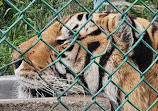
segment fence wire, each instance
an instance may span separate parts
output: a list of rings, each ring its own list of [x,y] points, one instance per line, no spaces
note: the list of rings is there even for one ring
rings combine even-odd
[[[58,62],[62,63],[65,67],[75,75],[75,80],[71,86],[69,87],[61,94],[54,90],[57,96],[58,101],[56,105],[52,107],[51,111],[52,110],[54,109],[60,104],[68,110],[72,110],[62,102],[61,97],[76,84],[78,84],[82,86],[92,97],[92,101],[84,110],[84,111],[88,110],[91,106],[95,104],[103,110],[107,111],[106,110],[103,106],[96,101],[96,98],[101,91],[111,82],[112,83],[121,91],[125,94],[125,99],[123,103],[117,108],[117,111],[127,102],[129,102],[132,106],[138,110],[140,110],[139,108],[132,103],[130,101],[128,97],[139,85],[142,82],[144,82],[158,94],[158,91],[153,87],[144,79],[144,75],[158,60],[158,52],[153,49],[150,45],[143,40],[143,34],[153,23],[153,22],[157,21],[158,11],[155,11],[149,7],[141,0],[135,0],[130,7],[129,7],[123,12],[118,8],[111,3],[110,0],[104,0],[95,6],[94,10],[90,11],[83,5],[77,0],[70,0],[59,10],[54,9],[53,7],[44,0],[40,0],[41,4],[45,4],[49,10],[53,11],[55,13],[54,15],[54,19],[51,20],[45,27],[40,30],[35,29],[33,25],[31,25],[24,17],[24,13],[37,1],[35,0],[31,1],[29,5],[25,8],[22,10],[18,9],[10,0],[5,0],[5,2],[13,8],[19,13],[19,17],[8,29],[4,31],[0,29],[1,38],[0,36],[0,45],[3,41],[4,42],[17,51],[23,56],[40,41],[41,41],[51,48],[54,51],[58,54],[58,59],[50,64],[40,71],[38,72],[41,74],[48,68],[52,65]],[[108,73],[102,66],[95,61],[95,57],[96,58],[103,55],[106,51],[103,53],[99,55],[95,56],[87,49],[80,43],[77,40],[77,35],[84,26],[90,21],[97,25],[92,19],[92,14],[98,11],[99,7],[103,5],[106,1],[109,5],[113,7],[118,13],[122,14],[122,20],[118,27],[115,30],[109,34],[105,32],[102,28],[98,26],[103,32],[103,33],[107,35],[108,43],[108,44],[111,42],[115,48],[119,50],[124,56],[124,60],[122,62],[112,73]],[[42,38],[41,33],[49,27],[54,21],[58,21],[62,24],[69,30],[73,33],[73,37],[74,37],[72,41],[67,48],[65,48],[61,53],[56,50],[49,44],[44,40]],[[15,25],[19,23],[19,21],[23,21],[26,24],[36,32],[38,36],[38,38],[35,43],[32,44],[26,51],[22,52],[15,46],[9,41],[7,39],[7,34]],[[90,63],[78,74],[77,74],[62,61],[61,60],[61,56],[74,42],[84,49],[92,56],[91,59],[92,59]],[[91,93],[86,87],[79,82],[79,76],[82,75],[85,70],[93,64],[94,63],[96,64],[100,67],[108,74],[109,78],[106,84],[95,94]],[[75,32],[68,27],[60,20],[59,16],[62,12],[72,1],[79,5],[83,10],[89,14],[89,17],[86,23],[76,32]],[[129,92],[128,93],[126,92],[113,81],[112,82],[112,77],[113,75],[125,62],[132,66],[136,71],[140,74],[141,78],[137,85]],[[112,42],[110,38],[119,28],[124,22],[125,22],[132,27],[134,31],[138,33],[141,36],[138,40],[132,47],[129,51],[125,53],[120,49]],[[152,14],[153,18],[150,23],[144,30],[143,32],[140,32],[129,23],[125,20],[128,11],[135,5],[138,1],[142,3]],[[127,58],[128,54],[141,42],[142,42],[155,54],[156,58],[148,68],[143,72],[142,72],[129,62]],[[4,66],[0,67],[0,75],[4,75],[12,64],[16,63],[19,61],[23,60],[23,58],[21,58]],[[158,97],[153,103],[147,110],[150,110],[158,101]],[[30,62],[25,60],[27,62],[31,65]]]

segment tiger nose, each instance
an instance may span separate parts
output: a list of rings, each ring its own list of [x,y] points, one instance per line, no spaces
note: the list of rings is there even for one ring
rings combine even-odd
[[[14,69],[16,69],[21,65],[22,61],[23,60],[19,60],[19,61],[13,64]],[[12,58],[12,62],[16,61],[16,59]]]

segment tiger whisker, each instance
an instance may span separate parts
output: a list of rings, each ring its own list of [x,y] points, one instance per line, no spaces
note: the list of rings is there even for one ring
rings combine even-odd
[[[38,98],[38,94],[37,96],[38,93],[41,97],[46,97],[40,93],[37,89],[35,89],[37,93],[36,92],[36,95]]]
[[[41,90],[53,96],[54,98],[54,92],[52,91],[49,90],[51,89],[43,88]]]

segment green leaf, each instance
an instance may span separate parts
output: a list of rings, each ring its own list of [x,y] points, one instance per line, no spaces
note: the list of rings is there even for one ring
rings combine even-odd
[[[0,0],[0,6],[4,5],[3,4],[2,0],[1,2]]]
[[[10,10],[12,10],[12,8],[8,8],[5,12],[3,18],[7,15]]]

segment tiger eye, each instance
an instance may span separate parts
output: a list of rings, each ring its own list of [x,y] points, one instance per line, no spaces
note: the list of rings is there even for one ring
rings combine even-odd
[[[56,40],[57,44],[61,45],[62,44],[67,40],[65,39],[61,40],[57,40],[57,42]]]

